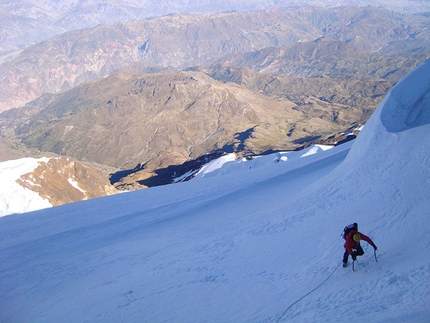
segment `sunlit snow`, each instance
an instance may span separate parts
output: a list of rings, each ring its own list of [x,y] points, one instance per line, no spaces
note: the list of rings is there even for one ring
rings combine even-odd
[[[86,194],[86,191],[80,188],[78,182],[70,178],[68,180],[69,184],[75,188],[79,191],[85,194]]]
[[[21,213],[51,207],[51,204],[46,200],[42,198],[39,194],[21,186],[15,181],[22,175],[32,172],[39,164],[39,162],[47,162],[47,158],[36,159],[32,158],[22,158],[24,159],[12,160],[0,163],[0,216],[16,213]]]

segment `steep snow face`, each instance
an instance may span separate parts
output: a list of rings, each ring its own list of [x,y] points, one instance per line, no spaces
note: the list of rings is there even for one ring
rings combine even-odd
[[[427,61],[396,85],[383,101],[360,133],[344,162],[331,173],[327,179],[320,182],[318,188],[313,194],[326,201],[329,206],[327,212],[335,218],[344,218],[346,223],[357,221],[374,239],[380,250],[381,261],[383,265],[378,264],[378,272],[369,271],[362,280],[349,283],[347,287],[341,287],[340,291],[351,304],[366,304],[366,308],[353,306],[351,312],[375,322],[426,322],[430,316],[430,284],[430,261],[422,256],[427,253],[430,246],[430,224],[428,220],[430,199],[430,61]],[[361,302],[362,293],[370,298],[368,302]],[[326,318],[330,322],[330,316],[322,314]],[[366,288],[372,292],[366,294]],[[387,296],[391,304],[387,304]]]
[[[344,322],[353,319],[362,322],[427,322],[430,315],[430,261],[427,255],[430,245],[429,205],[430,200],[428,96],[423,96],[429,85],[403,101],[419,83],[429,84],[430,68],[428,61],[396,86],[379,107],[355,141],[302,158],[292,154],[277,154],[244,162],[231,159],[188,182],[81,202],[21,215],[0,218],[0,320],[6,322],[280,322]],[[344,225],[358,221],[360,231],[371,237],[378,247],[376,263],[372,248],[365,242],[361,243],[366,253],[356,263],[357,272],[341,267],[343,240],[340,235]],[[414,108],[419,101],[421,111],[408,120],[409,112],[396,112]],[[415,119],[406,126],[400,124]]]
[[[360,133],[358,144],[356,143],[350,158],[359,158],[366,159],[380,156],[380,154],[373,154],[374,150],[383,149],[389,144],[385,140],[389,142],[395,141],[401,136],[402,138],[411,137],[412,142],[402,147],[403,151],[407,152],[408,147],[415,147],[415,141],[422,141],[423,144],[428,144],[429,136],[420,137],[419,133],[425,133],[428,128],[426,127],[430,122],[430,109],[429,105],[430,97],[430,79],[428,75],[430,62],[429,60],[421,64],[421,65],[402,80],[389,92]]]
[[[426,125],[430,123],[430,109],[429,105],[430,99],[430,79],[428,75],[430,62],[426,61],[418,68],[410,73],[408,77],[404,79],[393,89],[390,92],[385,99],[380,114],[381,123],[385,127],[387,131],[393,133],[400,132],[421,126]]]
[[[415,235],[416,228],[422,225],[426,229],[425,218],[420,214],[428,214],[428,203],[430,188],[430,169],[429,165],[430,153],[430,61],[427,61],[411,73],[393,88],[372,116],[356,140],[344,163],[334,172],[333,176],[356,178],[354,189],[360,192],[368,187],[367,191],[373,191],[373,200],[367,207],[359,206],[364,212],[372,214],[377,210],[379,215],[385,215],[393,220],[395,214],[402,214],[410,220],[407,221],[408,231],[405,226],[401,228],[405,239],[409,236]],[[393,203],[381,203],[387,196],[391,196]],[[378,186],[381,192],[375,191]]]

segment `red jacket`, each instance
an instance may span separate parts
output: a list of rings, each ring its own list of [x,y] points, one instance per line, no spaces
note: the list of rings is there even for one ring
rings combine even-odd
[[[346,237],[346,241],[345,248],[347,249],[348,253],[352,255],[353,254],[353,250],[352,249],[357,247],[360,246],[360,242],[355,242],[353,239],[353,235],[357,233],[359,234],[361,239],[367,242],[371,245],[374,246],[374,244],[372,240],[367,236],[355,230],[351,230],[349,234]]]

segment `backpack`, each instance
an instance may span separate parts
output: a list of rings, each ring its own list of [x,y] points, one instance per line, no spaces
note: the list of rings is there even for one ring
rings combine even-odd
[[[346,226],[345,227],[343,233],[341,234],[342,238],[346,240],[346,237],[351,231],[352,230],[358,231],[358,224],[356,223],[352,223],[354,224],[350,224]]]

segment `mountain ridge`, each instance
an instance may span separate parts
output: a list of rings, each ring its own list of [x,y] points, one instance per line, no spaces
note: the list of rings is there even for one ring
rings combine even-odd
[[[28,46],[45,40],[57,34],[76,29],[91,28],[101,24],[110,24],[122,21],[129,21],[164,15],[175,12],[187,12],[200,14],[212,12],[233,11],[243,11],[269,9],[279,6],[289,7],[298,5],[295,1],[285,1],[281,4],[277,1],[217,1],[214,5],[213,1],[186,1],[176,0],[172,1],[144,2],[132,0],[125,2],[112,0],[108,2],[100,3],[91,0],[83,1],[72,1],[68,0],[54,1],[8,1],[0,4],[0,14],[4,20],[0,30],[3,37],[0,49],[0,61],[11,59],[7,55],[12,55]],[[426,11],[426,6],[413,1],[396,1],[398,2],[376,0],[378,1],[361,1],[355,4],[361,6],[369,4],[376,6],[380,5],[390,10],[410,13]],[[330,7],[346,4],[346,1],[307,1],[308,4]]]
[[[155,140],[161,140],[169,144],[164,149],[171,147],[170,141],[176,142],[174,132],[178,129],[178,138],[183,137],[189,143],[184,146],[186,155],[199,156],[215,148],[220,137],[227,143],[235,132],[243,131],[258,124],[260,120],[269,123],[272,118],[264,109],[277,106],[278,114],[295,105],[287,100],[281,104],[276,100],[272,100],[235,85],[225,85],[216,81],[201,73],[189,72],[181,72],[177,74],[159,74],[139,76],[132,73],[118,74],[107,79],[92,83],[94,88],[80,87],[65,93],[61,101],[53,101],[49,106],[44,99],[35,111],[34,117],[30,117],[27,124],[21,122],[25,119],[20,110],[11,110],[4,114],[4,122],[13,128],[20,118],[21,125],[15,129],[18,136],[22,137],[28,146],[38,147],[42,151],[49,151],[82,157],[67,151],[63,151],[57,140],[64,135],[68,136],[79,129],[85,128],[89,131],[105,128],[106,135],[111,134],[113,127],[119,129],[118,138],[124,135],[123,130],[127,128],[127,134],[142,128],[147,134],[146,145],[152,145]],[[117,167],[134,166],[140,161],[128,162],[129,155],[116,152],[122,161],[111,164],[108,152],[124,148],[123,140],[119,138],[120,145],[115,149],[110,148],[104,153],[96,149],[100,159],[95,161]],[[46,142],[48,130],[44,126],[40,127],[43,121],[53,124],[60,122],[64,119],[62,129],[54,130],[56,135],[51,135],[54,140],[49,146],[34,145],[40,138]],[[204,131],[204,135],[199,135],[194,140],[186,139],[188,131],[191,135],[193,131]],[[289,109],[289,115],[301,115],[300,112]],[[203,149],[199,148],[199,142],[208,141]],[[230,130],[235,123],[243,129]],[[116,87],[116,94],[105,88]],[[74,123],[66,124],[69,118],[75,119]],[[139,137],[132,134],[127,142],[132,142],[132,138]],[[255,98],[253,104],[247,100],[251,97]],[[218,132],[222,128],[230,134]],[[134,152],[138,154],[143,148],[139,148]],[[201,118],[191,117],[197,113]],[[183,147],[184,143],[172,147]],[[170,133],[161,127],[168,127]],[[85,99],[84,92],[90,93]],[[86,135],[81,139],[93,137]],[[97,112],[94,108],[103,109]],[[76,144],[76,139],[70,141]],[[109,93],[105,97],[102,93]],[[78,116],[83,113],[87,116]],[[66,109],[61,112],[61,107]],[[123,75],[127,75],[123,80]]]
[[[101,78],[118,69],[137,61],[150,66],[173,66],[183,68],[195,65],[208,65],[231,53],[247,52],[271,46],[281,46],[302,41],[311,41],[325,34],[335,39],[348,39],[348,21],[360,11],[373,11],[380,17],[376,22],[379,26],[388,20],[394,29],[380,29],[379,33],[367,39],[378,48],[403,38],[403,49],[409,42],[413,45],[408,51],[417,50],[414,46],[424,46],[428,44],[427,29],[422,27],[430,18],[424,16],[419,20],[377,8],[334,8],[290,9],[281,9],[240,13],[223,13],[200,15],[176,14],[114,25],[101,25],[90,29],[73,31],[57,36],[25,50],[12,60],[0,65],[0,111],[19,106],[45,93],[61,91],[96,78]],[[364,28],[355,28],[357,36],[361,35],[365,36],[374,26],[368,26],[368,21],[362,17],[356,24]],[[343,29],[336,28],[336,32],[329,30],[325,33],[322,29],[336,22],[343,22]],[[359,47],[360,43],[350,43]],[[415,43],[419,38],[421,43]]]
[[[354,47],[345,41],[335,40],[328,37],[320,37],[314,41],[306,42],[300,42],[295,44],[277,47],[269,47],[261,50],[239,54],[228,55],[215,63],[231,66],[246,67],[258,72],[266,74],[292,75],[310,78],[328,77],[335,78],[345,78],[367,76],[383,79],[391,79],[398,80],[418,64],[428,58],[429,54],[416,54],[407,56],[395,55],[389,55],[371,52]]]

